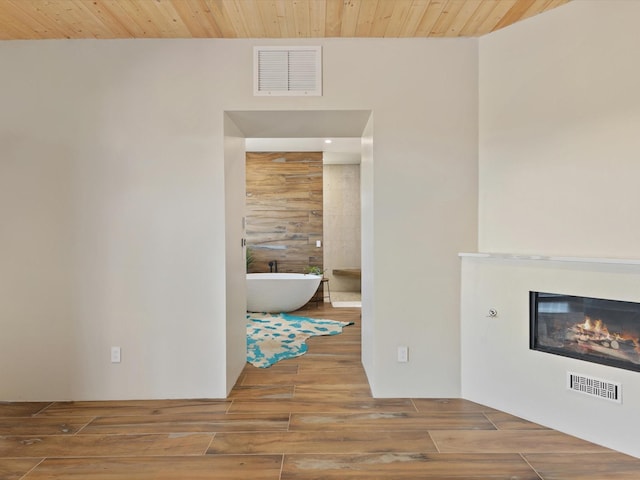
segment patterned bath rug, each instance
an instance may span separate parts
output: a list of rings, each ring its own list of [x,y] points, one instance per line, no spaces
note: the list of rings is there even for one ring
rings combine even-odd
[[[266,368],[281,360],[303,355],[307,350],[306,340],[311,336],[334,335],[342,333],[343,327],[354,324],[351,322],[343,322],[326,319],[318,319],[289,315],[285,313],[276,314],[262,313],[247,313],[247,361],[258,368]]]

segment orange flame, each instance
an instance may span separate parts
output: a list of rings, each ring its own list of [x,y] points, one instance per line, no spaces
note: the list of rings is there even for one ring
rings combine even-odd
[[[633,342],[636,351],[640,354],[640,339],[628,333],[617,333],[619,332],[609,333],[608,329],[601,319],[597,319],[594,321],[586,315],[584,323],[576,325],[584,331],[598,333],[601,338],[606,338],[607,340],[628,341]]]
[[[610,335],[608,329],[603,323],[601,319],[596,319],[594,323],[590,317],[586,316],[584,324],[579,324],[579,328],[580,327],[585,330],[590,331],[596,332],[606,336]]]

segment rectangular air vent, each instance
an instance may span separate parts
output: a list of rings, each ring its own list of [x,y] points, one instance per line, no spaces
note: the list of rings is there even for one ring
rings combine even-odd
[[[307,47],[254,47],[254,95],[265,96],[322,96],[322,73],[321,46],[309,46]]]
[[[571,372],[567,372],[567,388],[588,395],[609,400],[614,402],[621,403],[621,384],[584,375]]]

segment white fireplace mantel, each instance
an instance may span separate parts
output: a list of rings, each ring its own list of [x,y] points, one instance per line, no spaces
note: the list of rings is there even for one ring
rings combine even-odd
[[[460,312],[462,396],[467,399],[640,458],[640,447],[637,434],[640,429],[640,372],[545,353],[530,349],[530,291],[549,292],[627,302],[640,302],[640,259],[585,257],[542,254],[498,253],[459,253],[461,268],[461,307]],[[604,401],[600,398],[587,398],[567,388],[568,371],[621,385],[622,403]],[[498,315],[486,314],[493,308]]]
[[[481,258],[501,260],[543,261],[556,262],[567,262],[576,263],[599,264],[632,265],[640,265],[640,259],[611,258],[589,257],[553,256],[529,254],[493,253],[485,253],[481,252],[475,253],[463,253],[457,255],[462,258]]]

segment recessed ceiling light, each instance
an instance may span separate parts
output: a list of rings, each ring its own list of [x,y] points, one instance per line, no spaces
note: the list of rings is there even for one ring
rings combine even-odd
[[[332,140],[330,139],[325,139],[324,142],[326,144],[331,144],[332,142]]]

